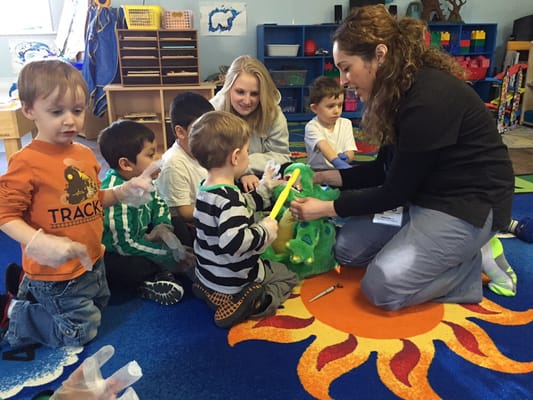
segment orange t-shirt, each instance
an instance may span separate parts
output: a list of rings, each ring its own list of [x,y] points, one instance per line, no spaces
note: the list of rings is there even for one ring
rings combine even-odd
[[[10,157],[6,174],[0,176],[0,226],[15,219],[21,219],[36,229],[42,228],[45,233],[58,236],[64,236],[86,245],[93,263],[102,256],[104,251],[101,245],[103,226],[102,194],[98,176],[100,166],[93,152],[86,146],[76,143],[67,146],[55,145],[38,140],[34,140],[29,144]],[[72,259],[56,268],[41,265],[33,259],[26,257],[22,246],[23,268],[28,277],[35,280],[52,281],[70,280],[82,275],[85,270],[78,259]]]

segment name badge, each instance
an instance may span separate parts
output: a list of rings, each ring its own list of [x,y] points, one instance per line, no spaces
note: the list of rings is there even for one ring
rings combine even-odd
[[[375,213],[373,219],[373,223],[383,224],[387,225],[396,226],[400,227],[402,225],[403,211],[403,207],[398,207],[391,210],[386,211],[382,213]]]

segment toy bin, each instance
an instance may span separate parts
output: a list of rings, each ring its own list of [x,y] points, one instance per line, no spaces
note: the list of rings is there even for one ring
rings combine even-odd
[[[299,44],[267,44],[267,52],[268,56],[275,57],[293,57],[297,56],[299,48]]]
[[[190,10],[179,10],[177,11],[165,11],[163,14],[163,29],[174,29],[178,30],[193,29],[193,12]]]
[[[122,5],[128,29],[145,30],[156,30],[160,28],[161,22],[162,8],[159,6],[144,6],[126,5]]]
[[[271,70],[270,73],[274,82],[278,86],[304,86],[306,81],[307,70]]]
[[[280,106],[282,110],[282,112],[287,113],[292,113],[296,112],[297,102],[296,98],[295,98],[288,96],[282,98],[280,104]]]

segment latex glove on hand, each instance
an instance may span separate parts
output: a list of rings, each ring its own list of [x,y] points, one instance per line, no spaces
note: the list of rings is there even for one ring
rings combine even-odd
[[[26,256],[35,260],[40,264],[56,268],[71,259],[78,258],[83,267],[88,271],[92,270],[93,263],[88,253],[85,245],[78,242],[73,241],[67,237],[58,236],[47,234],[40,228],[33,236],[26,246],[25,251]]]
[[[158,160],[149,165],[140,176],[134,177],[120,185],[112,187],[112,189],[118,201],[134,207],[138,207],[150,202],[152,199],[151,193],[156,190],[153,181],[153,177],[161,170],[162,160]]]
[[[338,153],[338,158],[347,163],[349,163],[349,158],[345,153],[341,152]]]
[[[282,182],[279,180],[280,174],[279,176],[280,165],[273,160],[269,160],[266,165],[261,179],[258,185],[266,187],[270,192],[274,187],[278,186]]]
[[[332,160],[331,161],[331,162],[336,169],[347,169],[352,167],[352,166],[338,157],[337,157]]]
[[[268,233],[268,237],[267,242],[265,245],[265,249],[269,245],[277,238],[278,232],[278,223],[276,220],[269,217],[267,217],[263,219],[258,223],[266,229]]]
[[[179,256],[184,257],[180,260],[175,260],[179,262],[177,272],[187,275],[193,281],[195,275],[194,271],[197,264],[196,257],[192,248],[184,245],[185,253]]]
[[[152,242],[163,242],[171,250],[173,254],[173,258],[178,262],[184,260],[186,256],[186,252],[185,248],[177,236],[173,232],[174,228],[170,225],[164,224],[159,224],[154,227],[149,233],[144,235],[144,238]]]
[[[93,355],[87,358],[63,383],[59,389],[55,391],[49,400],[109,400],[116,399],[116,395],[142,377],[142,370],[136,361],[132,361],[117,371],[107,379],[103,379],[100,369],[114,354],[114,348],[110,345],[104,346]],[[133,388],[128,388],[124,394],[118,400],[138,400],[138,397]]]

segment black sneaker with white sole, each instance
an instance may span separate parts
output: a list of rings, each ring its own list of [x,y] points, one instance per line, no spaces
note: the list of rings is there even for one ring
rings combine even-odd
[[[152,281],[145,281],[139,288],[139,293],[142,298],[152,300],[163,305],[172,305],[178,303],[182,299],[184,292],[183,288],[177,281],[163,280],[156,280]]]

